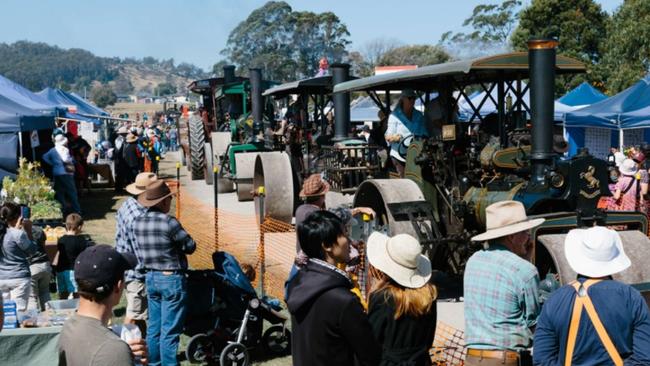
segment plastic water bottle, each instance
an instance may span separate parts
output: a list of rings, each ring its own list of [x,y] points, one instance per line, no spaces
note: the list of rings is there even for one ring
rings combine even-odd
[[[129,341],[142,339],[142,334],[140,330],[136,325],[132,324],[123,324],[121,325],[113,325],[111,328],[114,333],[120,336],[121,339],[128,344]],[[134,365],[137,366],[141,365],[140,358],[139,356],[134,357]]]
[[[18,327],[18,323],[17,308],[15,301],[7,297],[3,301],[4,323],[4,329],[13,329]]]

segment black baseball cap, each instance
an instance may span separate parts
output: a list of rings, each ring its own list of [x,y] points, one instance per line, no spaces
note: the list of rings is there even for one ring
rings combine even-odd
[[[85,292],[104,293],[111,290],[117,280],[121,279],[126,270],[134,269],[137,264],[137,258],[133,255],[129,253],[119,253],[112,247],[108,245],[95,245],[85,249],[77,258],[74,267],[74,275],[77,282],[81,280],[89,284],[90,289],[84,289]]]

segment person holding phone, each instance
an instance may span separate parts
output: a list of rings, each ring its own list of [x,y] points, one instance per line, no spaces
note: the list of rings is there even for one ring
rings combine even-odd
[[[16,302],[17,310],[23,312],[26,310],[31,291],[31,277],[29,257],[36,252],[37,247],[32,240],[32,222],[27,218],[22,217],[21,206],[10,202],[7,202],[0,207],[0,233],[3,237],[1,250],[0,263],[0,291],[3,293],[10,293],[10,298]]]

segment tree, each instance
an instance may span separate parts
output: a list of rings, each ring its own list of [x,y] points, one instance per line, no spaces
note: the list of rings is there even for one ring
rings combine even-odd
[[[91,96],[92,101],[100,108],[104,108],[110,105],[115,104],[117,100],[117,96],[109,85],[104,84],[93,89]]]
[[[295,12],[285,1],[270,1],[261,7],[255,10],[232,30],[222,54],[240,69],[246,71],[251,67],[261,68],[265,78],[279,81],[296,79],[313,75],[322,56],[330,57],[330,62],[340,61],[345,54],[345,47],[349,44],[347,28],[334,13],[328,12],[318,14],[310,12]]]
[[[223,67],[227,65],[228,65],[232,64],[226,60],[221,60],[219,61],[213,65],[212,69],[212,73],[217,77],[223,77]]]
[[[379,59],[378,64],[380,66],[403,65],[414,65],[423,66],[443,63],[449,61],[451,57],[442,47],[430,45],[410,45],[396,48],[386,53]]]
[[[341,23],[339,19],[334,13],[328,12],[318,14],[311,12],[294,12],[290,14],[294,25],[293,34],[293,42],[294,52],[297,56],[297,65],[299,74],[303,76],[310,76],[318,73],[318,61],[321,57],[326,56],[330,62],[340,62],[346,53],[346,48],[351,42],[346,38],[350,35],[345,25]]]
[[[572,1],[560,0],[534,0],[530,6],[521,11],[519,24],[511,39],[514,48],[520,50],[527,50],[527,41],[532,37],[557,38],[559,42],[558,53],[579,59],[587,65],[588,69],[587,75],[576,75],[557,78],[556,91],[562,93],[576,86],[585,80],[592,82],[598,82],[602,77],[593,66],[601,60],[602,44],[606,34],[606,27],[608,16],[594,0],[576,0]]]
[[[608,76],[605,85],[610,93],[616,93],[630,86],[647,74],[650,68],[650,2],[643,0],[626,0],[613,15],[608,28],[608,36],[604,46],[604,53],[601,66],[601,73]]]
[[[171,83],[167,82],[166,82],[158,84],[156,90],[156,95],[163,96],[171,95],[176,94],[177,90],[176,86]]]
[[[134,91],[134,87],[130,79],[126,77],[127,76],[121,74],[117,79],[115,79],[114,91],[118,94],[128,94],[133,92]]]
[[[441,39],[441,43],[461,43],[469,41],[476,41],[486,43],[506,44],[516,23],[518,11],[521,5],[521,0],[505,0],[500,5],[494,4],[482,4],[475,7],[471,16],[463,21],[463,26],[471,26],[473,31],[469,33],[456,33],[448,32],[444,33]]]

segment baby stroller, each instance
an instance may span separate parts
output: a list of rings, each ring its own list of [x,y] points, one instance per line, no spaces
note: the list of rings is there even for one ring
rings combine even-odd
[[[249,366],[249,350],[262,347],[267,355],[285,355],[290,348],[290,332],[286,328],[287,317],[279,313],[282,309],[278,300],[265,298],[259,299],[253,287],[233,256],[224,252],[215,252],[212,257],[215,270],[188,271],[188,283],[189,293],[187,318],[184,332],[191,337],[186,350],[187,360],[192,363],[204,363],[225,366]],[[273,325],[263,332],[264,319]]]

